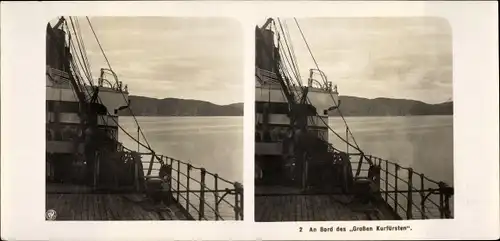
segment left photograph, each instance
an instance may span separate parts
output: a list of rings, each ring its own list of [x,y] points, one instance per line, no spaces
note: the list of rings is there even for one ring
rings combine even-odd
[[[243,32],[238,20],[225,18],[131,17],[81,17],[64,16],[54,18],[46,26],[46,202],[45,219],[51,221],[68,220],[243,220],[243,72]]]

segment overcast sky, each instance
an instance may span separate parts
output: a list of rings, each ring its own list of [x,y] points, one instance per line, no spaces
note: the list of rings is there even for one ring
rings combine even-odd
[[[215,18],[122,17],[91,17],[91,23],[98,36],[112,67],[118,75],[121,81],[128,85],[130,94],[159,98],[167,98],[172,97],[179,98],[205,100],[218,104],[228,104],[238,102],[243,102],[243,48],[242,29],[239,22],[231,19]],[[79,23],[94,76],[98,76],[100,68],[107,67],[97,44],[85,18],[79,18]]]
[[[341,95],[347,95],[371,98],[382,97],[415,99],[430,103],[439,103],[444,102],[452,98],[452,42],[451,29],[446,20],[437,18],[319,18],[315,19],[297,19],[317,61],[320,69],[324,71],[330,81],[337,85]],[[302,77],[308,76],[308,70],[314,67],[314,63],[293,19],[280,19],[286,22],[289,29]]]
[[[228,104],[236,102],[243,102],[243,49],[242,28],[237,20],[218,18],[118,17],[92,17],[91,21],[112,66],[121,80],[128,85],[131,94],[160,98],[172,97],[204,100],[219,104]],[[415,99],[431,103],[439,103],[452,99],[452,41],[451,30],[446,20],[437,18],[311,18],[298,20],[320,68],[327,74],[329,80],[338,85],[340,94],[371,98],[382,97]],[[309,69],[315,67],[293,19],[282,19],[288,26],[302,76],[306,78]],[[100,68],[106,67],[104,59],[85,19],[80,17],[79,22],[94,76],[98,75]]]

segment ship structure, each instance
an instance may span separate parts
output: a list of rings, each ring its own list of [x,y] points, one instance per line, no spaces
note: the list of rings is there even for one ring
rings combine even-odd
[[[341,112],[342,107],[339,98],[337,86],[328,81],[327,76],[320,70],[297,20],[295,22],[316,65],[309,71],[310,75],[306,81],[302,81],[295,56],[287,25],[279,19],[269,18],[264,25],[256,27],[255,114],[255,220],[263,222],[280,221],[373,220],[453,218],[451,203],[454,189],[445,183],[430,179],[423,174],[393,162],[376,157],[363,152],[356,143]],[[352,142],[338,133],[328,125],[329,113],[338,112],[345,124],[346,132],[351,135]],[[330,131],[346,143],[346,150],[341,150],[328,142]]]
[[[108,64],[107,68],[102,68],[98,79],[94,80],[86,53],[85,44],[81,36],[79,19],[72,17],[61,17],[54,26],[47,24],[46,50],[46,220],[243,220],[243,185],[229,181],[207,170],[156,152],[149,145],[132,111],[129,107],[128,88],[120,81],[110,65],[89,18],[85,18]],[[119,125],[119,111],[129,111],[138,125],[138,133],[142,134],[142,139],[130,134]],[[140,153],[124,146],[118,140],[118,134],[120,130],[134,140],[147,151]]]

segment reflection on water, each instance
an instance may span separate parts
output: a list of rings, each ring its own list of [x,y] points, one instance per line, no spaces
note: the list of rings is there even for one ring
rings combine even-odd
[[[149,143],[153,149],[157,153],[187,162],[189,162],[194,166],[206,168],[210,172],[216,173],[228,180],[242,182],[243,176],[243,117],[137,117],[139,123]],[[132,117],[120,117],[120,123],[127,132],[137,138],[137,127]],[[123,142],[125,146],[136,151],[138,145],[125,134],[121,132],[119,138]],[[146,151],[141,146],[140,151]],[[141,135],[141,142],[145,143],[142,137]]]
[[[188,163],[199,168],[205,168],[208,172],[216,174],[229,181],[242,183],[243,175],[243,117],[137,117],[139,123],[149,144],[158,155],[164,155]],[[208,174],[205,177],[205,195],[204,216],[210,220],[215,220],[215,202],[219,199],[218,213],[226,220],[235,219],[233,206],[235,202],[234,195],[228,195],[223,199],[219,198],[225,193],[215,193],[209,191],[214,190],[234,189],[233,185],[220,180],[217,183],[212,175]],[[201,181],[201,174],[200,169],[194,168],[188,172],[186,165],[174,163],[174,170],[172,174],[173,188],[177,190],[200,190],[200,185],[197,181]],[[188,210],[196,220],[200,209],[200,193],[193,192],[188,195],[184,192],[177,198],[180,204]],[[137,127],[132,117],[120,117],[120,123],[127,132],[137,138]],[[131,149],[146,152],[145,148],[140,147],[129,137],[125,133],[120,132],[119,140],[127,147]],[[141,142],[146,144],[141,134]],[[157,171],[153,171],[151,175],[156,175]],[[192,179],[186,178],[188,173]],[[156,164],[154,168],[160,168]],[[180,173],[176,171],[179,167]]]
[[[411,117],[347,117],[346,120],[360,148],[367,154],[397,162],[404,166],[412,167],[415,171],[422,172],[433,179],[442,180],[448,183],[453,184],[453,116],[413,116]],[[214,172],[227,179],[242,182],[243,156],[243,117],[137,117],[148,141],[156,152],[174,158],[190,162],[194,165],[205,168],[209,171]],[[136,125],[131,117],[120,117],[120,124],[130,133],[137,137]],[[342,120],[337,117],[330,117],[330,126],[345,139],[345,128]],[[135,150],[138,146],[123,133],[120,133],[120,140],[128,147]],[[330,142],[340,149],[345,151],[346,145],[337,138],[334,134],[330,133]],[[350,148],[350,152],[355,151]],[[353,138],[349,137],[350,142]]]
[[[412,117],[348,117],[346,120],[357,144],[365,154],[382,158],[399,164],[404,167],[411,167],[415,171],[437,181],[443,181],[453,186],[453,116],[414,116]],[[411,213],[414,218],[420,219],[425,216],[427,218],[435,218],[440,216],[439,207],[440,200],[438,195],[430,195],[423,204],[426,193],[413,192],[412,197]],[[385,190],[409,190],[408,183],[402,180],[408,180],[408,171],[400,168],[398,177],[402,179],[397,182],[395,177],[384,172],[381,173],[381,187]],[[408,213],[407,193],[393,193],[382,195],[390,206],[395,207],[401,217],[407,217]],[[423,184],[425,189],[432,188],[438,188],[437,184],[428,181],[415,174],[412,183],[413,191],[420,190]],[[330,126],[341,136],[346,139],[346,132],[344,124],[341,118],[330,118]],[[347,145],[331,132],[329,136],[331,143],[341,150],[347,150]],[[453,217],[453,196],[450,200],[451,213]],[[394,166],[388,166],[391,173],[395,173]],[[349,146],[349,152],[356,152],[353,148]],[[349,141],[353,144],[353,139],[349,135]]]
[[[423,173],[433,179],[453,184],[453,116],[413,116],[411,117],[347,117],[346,120],[352,133],[358,145],[366,154],[375,156],[395,162],[399,163],[401,166],[412,167],[415,171]],[[346,131],[343,122],[341,118],[332,117],[329,121],[332,128],[345,139]],[[346,145],[331,133],[328,140],[341,150],[346,150]],[[355,152],[352,148],[348,152]],[[352,137],[348,138],[352,143]]]
[[[375,156],[398,163],[402,166],[411,167],[416,171],[438,181],[444,181],[453,186],[453,116],[414,116],[412,117],[347,117],[346,120],[357,143],[366,154]],[[157,153],[188,162],[195,166],[202,167],[230,181],[242,182],[243,176],[243,117],[138,117],[139,122],[149,143]],[[137,136],[137,128],[132,117],[120,117],[120,123],[131,135]],[[345,127],[341,118],[331,117],[329,122],[331,127],[345,139]],[[331,132],[328,139],[339,149],[345,150],[347,145],[340,140]],[[138,145],[121,132],[120,139],[128,148],[136,150]],[[224,213],[231,214],[233,210],[229,206],[221,208]],[[216,201],[212,194],[207,200],[210,204]],[[351,147],[349,152],[354,152]]]

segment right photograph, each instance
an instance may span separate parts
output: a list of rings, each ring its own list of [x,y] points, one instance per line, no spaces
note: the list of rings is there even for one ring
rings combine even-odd
[[[446,19],[429,17],[411,17],[367,18],[264,18],[255,29],[255,222],[361,220],[449,219],[454,217],[453,198],[453,73],[452,30]]]

